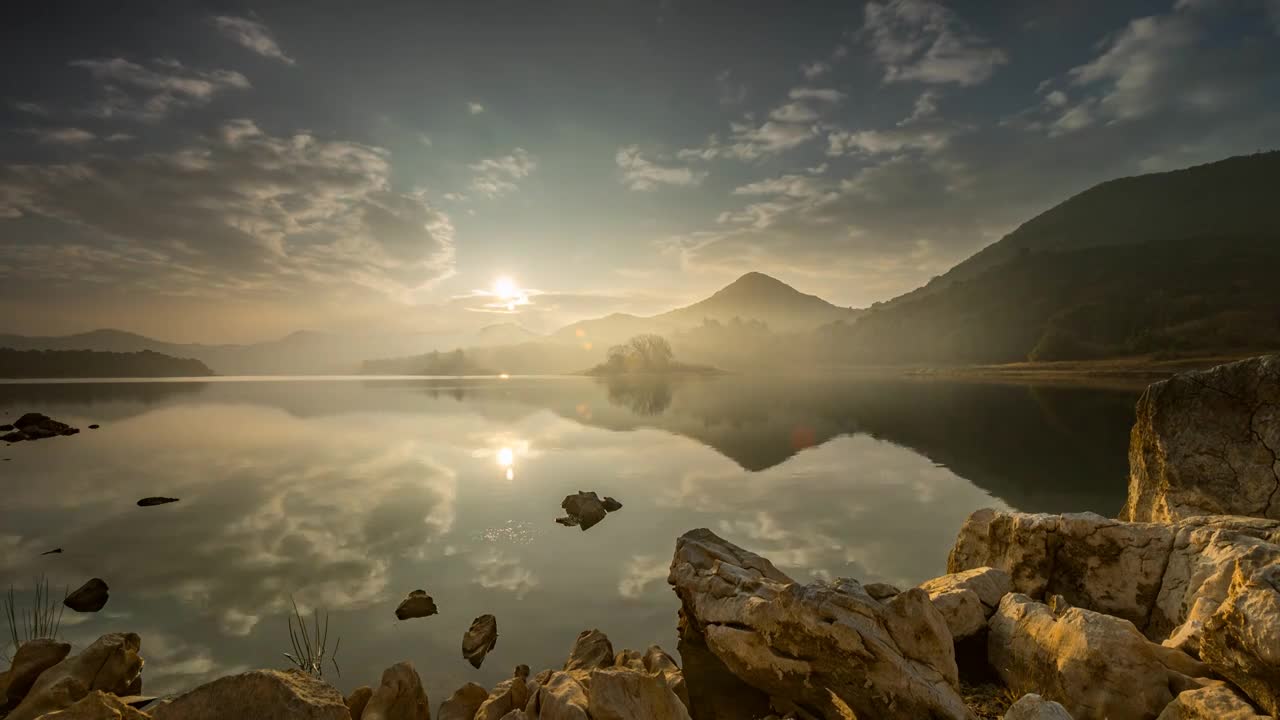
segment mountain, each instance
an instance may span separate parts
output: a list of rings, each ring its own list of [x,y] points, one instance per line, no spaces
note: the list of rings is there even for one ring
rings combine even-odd
[[[16,350],[0,348],[0,377],[6,378],[175,377],[203,377],[215,374],[199,360],[173,357],[148,350],[133,352],[112,352],[81,350]]]
[[[543,336],[516,323],[508,322],[486,326],[480,329],[472,343],[474,346],[483,347],[502,345],[511,345],[543,339]]]
[[[1273,192],[1280,184],[1280,152],[1269,152],[1171,172],[1121,179],[1099,185],[1045,212],[924,287],[873,308],[853,323],[836,323],[818,332],[826,357],[854,363],[998,363],[1031,360],[1089,359],[1148,353],[1273,350],[1280,347],[1280,294],[1275,293],[1275,269],[1280,267],[1280,218]]]
[[[705,299],[691,305],[649,317],[626,314],[616,314],[572,324],[552,334],[557,340],[572,342],[591,342],[597,345],[610,345],[620,343],[637,334],[650,333],[669,335],[697,328],[706,322],[729,323],[735,320],[762,322],[774,333],[806,332],[833,322],[854,320],[861,311],[834,305],[816,296],[803,293],[783,282],[762,273],[750,272]]]

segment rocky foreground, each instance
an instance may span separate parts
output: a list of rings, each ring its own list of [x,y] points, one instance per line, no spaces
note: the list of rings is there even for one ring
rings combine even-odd
[[[679,598],[682,668],[661,648],[617,652],[598,629],[581,632],[562,667],[533,674],[524,665],[492,689],[466,684],[436,708],[436,720],[575,720],[803,718],[879,720],[969,720],[999,716],[971,692],[974,682],[997,688],[1004,720],[1246,720],[1280,714],[1280,460],[1280,359],[1258,358],[1155,384],[1142,397],[1132,438],[1129,500],[1121,521],[1089,513],[1057,515],[978,510],[965,522],[948,557],[948,574],[907,590],[847,579],[800,584],[757,555],[702,529],[678,538],[668,580]],[[114,633],[72,656],[67,645],[44,639],[25,643],[0,681],[0,715],[9,720],[183,719],[430,720],[430,702],[411,663],[386,669],[376,687],[362,687],[345,698],[326,682],[297,671],[257,670],[217,680],[179,696],[143,705],[139,636]]]

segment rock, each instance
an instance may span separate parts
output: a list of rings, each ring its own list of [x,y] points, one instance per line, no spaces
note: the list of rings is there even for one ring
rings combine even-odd
[[[2,436],[0,436],[0,440],[11,443],[21,442],[28,439],[24,432],[14,430],[16,431],[9,432]]]
[[[582,684],[569,673],[561,671],[554,671],[544,676],[540,673],[538,681],[538,689],[533,694],[525,711],[532,720],[589,720],[588,710],[589,702],[587,693]]]
[[[1012,580],[1005,571],[989,567],[984,567],[962,572],[945,575],[923,583],[920,588],[929,594],[930,599],[942,615],[954,640],[960,640],[977,634],[986,629],[987,620],[995,611],[1002,597],[1012,591]]]
[[[579,522],[577,518],[570,516],[563,516],[555,519],[555,522],[567,527],[573,527],[578,526]]]
[[[952,639],[944,621],[923,590],[912,589],[883,604],[870,597],[855,580],[842,579],[834,583],[797,584],[763,558],[724,541],[708,530],[698,529],[679,537],[668,580],[679,596],[689,631],[701,634],[707,646],[730,671],[754,687],[824,717],[858,716],[886,720],[965,718],[969,715],[955,687],[957,675]]]
[[[240,720],[247,717],[256,720],[347,720],[350,715],[342,695],[331,685],[295,669],[286,671],[256,670],[217,679],[167,701],[147,708],[153,720]],[[364,718],[370,717],[366,709]]]
[[[1182,671],[1196,671],[1194,659],[1150,642],[1127,620],[1068,606],[1058,599],[1052,609],[1021,594],[1005,595],[989,624],[988,661],[1007,686],[1016,690],[1035,689],[1046,698],[1061,702],[1075,718],[1146,719],[1156,716],[1173,698],[1169,683],[1185,678]]]
[[[621,502],[609,496],[605,496],[602,500],[602,505],[607,512],[614,512],[621,509],[623,506]]]
[[[179,499],[175,498],[158,496],[144,498],[137,501],[137,505],[140,507],[148,507],[172,503],[179,502]]]
[[[420,678],[411,662],[400,662],[384,671],[379,687],[375,689],[363,712],[361,720],[429,720],[430,716],[428,696],[422,686]]]
[[[1162,711],[1156,720],[1264,720],[1265,716],[1258,714],[1254,708],[1224,683],[1215,682],[1203,687],[1182,692]]]
[[[487,653],[495,647],[498,635],[495,615],[485,614],[476,618],[465,633],[462,642],[462,654],[475,668],[479,669]]]
[[[599,523],[606,516],[607,511],[596,493],[579,491],[576,495],[570,495],[565,497],[561,505],[571,519],[576,520],[577,525],[584,531]]]
[[[901,593],[901,590],[895,586],[887,583],[870,583],[863,586],[863,588],[872,598],[882,601],[887,600]]]
[[[33,639],[21,644],[13,655],[10,669],[0,674],[0,717],[8,709],[17,706],[28,693],[41,673],[61,662],[69,654],[71,645],[50,639]]]
[[[686,679],[690,713],[700,720],[738,720],[742,718],[764,718],[771,709],[768,696],[758,689],[748,685],[730,672],[723,662],[711,652],[700,635],[695,632],[681,632],[677,647],[682,665],[682,673]],[[682,625],[686,624],[680,611]]]
[[[614,652],[611,644],[607,636],[597,629],[582,631],[578,636],[563,669],[568,672],[579,671],[588,671],[598,668],[612,667],[614,663]]]
[[[87,426],[89,427],[88,428],[92,430],[98,429],[100,428],[100,424],[91,424]]]
[[[1056,702],[1045,700],[1037,694],[1025,694],[1010,707],[1004,716],[1004,720],[1073,720],[1071,716],[1062,705]]]
[[[116,696],[95,690],[66,709],[42,715],[38,720],[146,720],[151,717],[124,702]]]
[[[73,435],[79,433],[78,429],[39,413],[27,413],[22,416],[13,424],[23,436],[27,440],[43,439],[63,435]]]
[[[662,674],[667,681],[668,685],[686,708],[691,708],[689,693],[683,673],[672,656],[657,645],[651,645],[646,651],[642,659],[644,669],[648,672]]]
[[[424,590],[419,589],[411,592],[399,605],[395,611],[397,619],[402,620],[425,617],[437,614],[438,610],[433,598],[426,594]]]
[[[1206,515],[1238,515],[1280,519],[1280,500],[1276,491],[1280,481],[1280,356],[1273,355],[1222,365],[1208,370],[1181,374],[1148,387],[1137,404],[1137,417],[1130,439],[1130,473],[1128,499],[1120,517],[1127,520],[1169,522],[1188,517]]]
[[[516,669],[512,677],[497,684],[478,709],[474,720],[500,720],[506,716],[514,710],[523,709],[528,705],[530,697],[529,689],[526,682],[529,675],[529,667],[520,664]]]
[[[61,554],[64,550],[61,548],[57,548],[41,553],[42,556],[50,555],[55,554]]]
[[[0,424],[0,432],[5,432],[12,431],[16,428],[11,424]]]
[[[65,606],[77,612],[85,613],[96,612],[102,609],[109,599],[109,589],[106,582],[99,578],[93,578],[66,597],[63,602]]]
[[[42,715],[67,708],[97,689],[115,695],[124,694],[141,671],[144,661],[139,654],[140,638],[135,634],[112,633],[102,636],[78,654],[67,657],[40,674],[22,701],[11,711],[5,720],[34,720]]]
[[[361,720],[363,712],[374,691],[368,686],[360,686],[354,690],[345,698],[344,702],[351,716],[352,720]]]
[[[28,426],[37,426],[52,420],[49,416],[39,413],[25,413],[16,420],[13,425],[19,428],[24,428]]]
[[[1200,646],[1200,658],[1215,671],[1243,690],[1258,706],[1271,715],[1280,715],[1280,564],[1272,564],[1254,573],[1237,566],[1226,597],[1204,625]]]
[[[686,707],[667,684],[666,677],[660,673],[646,673],[629,669],[610,668],[593,670],[591,674],[588,712],[592,720],[631,720],[636,717],[648,720],[691,720]]]
[[[457,690],[446,700],[442,703],[438,711],[436,720],[473,720],[477,712],[489,695],[488,690],[472,681]],[[360,720],[358,719],[353,714],[353,720]]]

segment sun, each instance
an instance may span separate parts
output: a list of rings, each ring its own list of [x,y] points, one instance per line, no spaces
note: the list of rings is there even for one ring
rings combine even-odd
[[[515,283],[510,277],[503,276],[497,278],[494,283],[493,288],[494,294],[501,299],[508,300],[519,297],[520,293]]]

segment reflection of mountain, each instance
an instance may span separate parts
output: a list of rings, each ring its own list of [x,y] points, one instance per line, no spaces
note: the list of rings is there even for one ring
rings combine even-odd
[[[20,413],[30,411],[44,412],[57,417],[62,408],[91,406],[96,420],[115,420],[135,416],[153,408],[197,395],[211,383],[195,381],[172,382],[168,381],[154,382],[144,381],[107,383],[95,382],[39,383],[7,383],[0,386],[0,416],[7,412]]]

